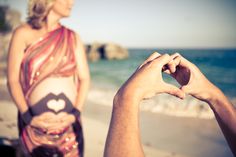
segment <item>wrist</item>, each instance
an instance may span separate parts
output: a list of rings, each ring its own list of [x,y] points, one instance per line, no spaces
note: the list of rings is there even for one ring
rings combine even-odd
[[[21,116],[25,124],[27,124],[27,125],[31,123],[33,116],[30,109],[29,109],[23,113],[21,113]]]
[[[78,116],[79,117],[81,113],[77,108],[73,108],[71,112],[70,112],[75,118],[76,120]]]
[[[211,106],[209,107],[214,107],[212,106],[218,104],[219,103],[217,102],[224,101],[225,97],[221,90],[219,88],[215,87],[216,88],[212,89],[205,101],[206,102]]]
[[[127,105],[136,104],[134,105],[138,104],[140,104],[138,103],[142,100],[141,99],[138,95],[138,94],[134,93],[134,91],[130,91],[126,89],[120,88],[114,97],[113,101],[114,105],[120,105],[124,104]]]

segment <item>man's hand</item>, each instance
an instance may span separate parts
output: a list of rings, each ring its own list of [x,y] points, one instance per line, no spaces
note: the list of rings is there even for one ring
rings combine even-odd
[[[131,98],[136,99],[139,101],[143,99],[146,99],[156,95],[156,94],[163,93],[167,93],[173,95],[182,99],[185,97],[185,93],[181,90],[175,86],[167,83],[163,81],[162,75],[162,71],[167,67],[169,67],[171,72],[175,72],[175,66],[172,57],[167,54],[161,55],[155,52],[146,60],[143,63],[136,71],[126,82],[120,89],[117,94],[118,96],[122,95],[122,96]]]
[[[182,87],[181,88],[182,91],[195,97],[198,99],[205,101],[209,101],[218,89],[218,88],[211,83],[202,73],[194,64],[190,62],[179,54],[174,54],[175,58],[172,59],[174,59],[174,63],[176,67],[176,69],[174,73],[168,72],[167,73],[171,74],[178,82]]]

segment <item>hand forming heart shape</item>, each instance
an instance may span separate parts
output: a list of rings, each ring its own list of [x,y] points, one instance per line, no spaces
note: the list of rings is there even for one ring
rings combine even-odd
[[[157,94],[162,93],[167,93],[173,95],[182,99],[185,98],[185,94],[189,94],[199,99],[204,100],[208,99],[210,94],[214,88],[212,84],[206,78],[196,66],[180,55],[180,54],[176,53],[171,56],[167,54],[162,55],[156,52],[155,52],[142,63],[135,72],[123,85],[119,90],[118,94],[125,96],[136,98],[139,100],[149,98]],[[179,88],[171,84],[165,82],[162,77],[162,72],[169,74],[182,86]]]

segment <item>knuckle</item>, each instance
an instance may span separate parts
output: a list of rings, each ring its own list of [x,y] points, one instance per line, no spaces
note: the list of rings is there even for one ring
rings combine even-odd
[[[163,54],[163,59],[165,60],[170,58],[170,55],[168,54]]]
[[[173,54],[176,56],[181,56],[180,53],[176,52]]]
[[[152,53],[152,55],[159,56],[160,54],[156,51]]]
[[[170,55],[166,53],[162,55],[164,56],[162,57],[167,57],[165,58],[170,57]]]

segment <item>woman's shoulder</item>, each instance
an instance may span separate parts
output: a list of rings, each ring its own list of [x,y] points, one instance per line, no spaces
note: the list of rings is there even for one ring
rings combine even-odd
[[[80,37],[79,33],[75,30],[64,25],[62,25],[63,27],[74,34],[76,41],[80,41],[81,40]]]
[[[63,27],[67,30],[71,32],[77,36],[78,36],[77,30],[76,32],[74,29],[73,29],[67,26],[63,25],[61,26]]]
[[[23,38],[27,38],[31,33],[32,35],[33,30],[29,24],[25,23],[22,24],[15,28],[14,32],[13,33],[14,36],[21,36],[21,40]]]
[[[19,33],[26,33],[30,31],[33,31],[32,27],[28,24],[26,23],[24,23],[22,24],[17,27],[16,28],[14,31],[14,32]]]

